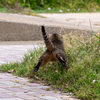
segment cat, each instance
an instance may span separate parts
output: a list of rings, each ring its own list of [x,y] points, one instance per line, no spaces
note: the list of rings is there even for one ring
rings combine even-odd
[[[51,61],[54,62],[55,61],[59,61],[62,65],[63,67],[67,67],[66,61],[67,63],[67,58],[64,47],[63,41],[63,37],[56,33],[50,35],[52,36],[48,37],[45,31],[45,27],[43,25],[41,28],[44,41],[47,49],[42,55],[39,59],[38,62],[33,71],[36,72],[38,71],[40,66],[42,66]]]

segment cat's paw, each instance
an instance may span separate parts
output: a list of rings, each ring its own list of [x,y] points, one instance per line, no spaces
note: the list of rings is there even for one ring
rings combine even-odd
[[[37,72],[39,68],[35,67],[33,71],[33,72]]]
[[[63,67],[67,67],[67,65],[64,61],[63,63],[61,63]]]

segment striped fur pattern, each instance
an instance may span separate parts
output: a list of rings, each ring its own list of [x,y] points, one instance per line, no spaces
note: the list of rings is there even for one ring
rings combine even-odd
[[[36,72],[38,71],[39,67],[44,65],[51,61],[55,62],[53,61],[59,61],[62,65],[63,67],[67,67],[67,63],[66,65],[67,59],[64,47],[62,35],[61,37],[60,35],[56,33],[52,34],[49,38],[47,35],[45,31],[45,27],[43,26],[42,25],[41,29],[44,41],[47,48],[47,49],[41,56],[38,61],[37,65],[35,66],[33,71]]]
[[[48,37],[45,32],[45,29],[43,25],[42,28],[42,33],[44,41],[46,45],[47,49],[51,51],[54,50],[54,45],[53,44]]]

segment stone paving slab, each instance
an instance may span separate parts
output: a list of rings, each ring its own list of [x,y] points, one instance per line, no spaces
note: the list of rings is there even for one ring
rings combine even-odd
[[[0,100],[23,100],[25,99],[17,98],[0,98]]]
[[[11,45],[17,45],[15,46],[20,45],[24,45],[22,46],[31,45],[38,45],[43,44],[43,41],[0,41],[0,46],[1,46],[5,45],[3,46]]]
[[[20,62],[22,59],[22,58],[27,51],[27,49],[34,49],[35,46],[36,47],[38,47],[38,45],[34,45],[34,46],[33,48],[33,45],[0,45],[0,65],[6,63],[8,63],[18,61]]]
[[[30,80],[26,78],[15,77],[17,76],[12,76],[12,75],[8,73],[4,73],[0,72],[0,78],[1,80],[5,78],[6,80],[9,76],[9,79],[10,80],[3,81],[0,81],[0,100],[69,100],[67,99],[72,100],[77,100],[79,99],[71,98],[71,97],[64,94],[64,95],[59,92],[59,90],[56,94],[54,91],[55,90],[50,89],[50,91],[45,90],[49,87],[50,88],[49,86],[45,86],[41,83],[31,83],[27,82]],[[28,83],[32,85],[25,84]],[[11,81],[10,79],[14,79],[12,80]]]

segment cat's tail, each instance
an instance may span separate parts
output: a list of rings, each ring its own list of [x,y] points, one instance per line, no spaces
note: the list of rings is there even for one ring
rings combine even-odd
[[[42,33],[44,41],[46,45],[47,49],[51,51],[54,50],[54,46],[52,42],[50,40],[46,34],[45,29],[45,27],[43,26],[40,28],[42,29]]]

